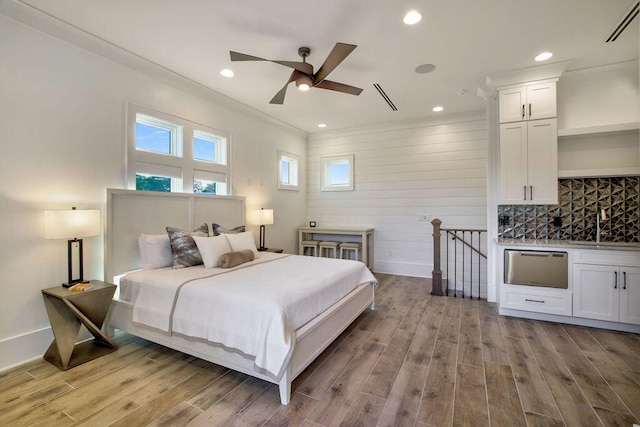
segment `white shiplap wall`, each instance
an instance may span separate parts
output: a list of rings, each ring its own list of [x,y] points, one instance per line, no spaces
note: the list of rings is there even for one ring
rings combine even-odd
[[[407,123],[403,126],[385,127],[340,133],[311,135],[307,145],[308,220],[316,220],[319,226],[348,226],[365,225],[375,227],[374,271],[423,277],[431,277],[433,248],[431,219],[438,218],[443,221],[443,227],[463,227],[486,228],[487,160],[485,118],[483,114],[432,121]],[[355,191],[320,192],[320,157],[353,153]]]

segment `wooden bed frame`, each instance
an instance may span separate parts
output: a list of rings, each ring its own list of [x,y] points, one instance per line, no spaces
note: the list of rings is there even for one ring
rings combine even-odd
[[[153,234],[163,234],[167,225],[191,230],[203,223],[210,224],[214,222],[229,228],[245,224],[245,197],[200,195],[181,193],[164,193],[108,189],[105,249],[105,282],[117,282],[117,277],[127,272],[140,269],[140,260],[137,240],[140,233]],[[176,336],[170,336],[132,324],[133,304],[119,299],[116,292],[106,323],[107,327],[118,329],[162,345],[279,385],[281,403],[286,406],[290,400],[292,381],[365,310],[374,308],[374,285],[365,285],[357,288],[337,303],[296,331],[293,352],[282,378],[276,379],[255,367],[252,359],[220,347]]]

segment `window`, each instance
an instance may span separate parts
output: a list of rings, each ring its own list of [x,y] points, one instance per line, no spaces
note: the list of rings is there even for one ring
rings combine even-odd
[[[354,189],[353,174],[354,155],[342,155],[340,156],[327,157],[321,158],[321,191],[351,191]]]
[[[286,190],[299,190],[299,158],[297,155],[278,150],[278,188]]]
[[[223,133],[203,125],[184,119],[149,110],[129,103],[127,112],[128,124],[127,177],[128,187],[139,190],[173,192],[190,192],[208,194],[228,194],[230,178],[228,137]]]

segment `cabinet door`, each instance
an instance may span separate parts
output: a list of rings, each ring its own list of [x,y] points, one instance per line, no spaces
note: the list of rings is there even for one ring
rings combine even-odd
[[[525,115],[526,93],[526,87],[517,87],[515,88],[503,89],[499,91],[499,122],[504,123],[522,121],[526,119]]]
[[[527,166],[528,203],[552,205],[558,203],[557,129],[557,120],[555,119],[528,121]]]
[[[573,279],[574,283],[573,292],[573,316],[594,319],[612,321],[618,322],[619,318],[619,293],[617,276],[618,272],[618,267],[600,265],[578,264],[574,264],[573,271]]]
[[[551,82],[547,83],[531,85],[526,87],[526,117],[530,120],[553,118],[557,116],[556,97],[556,86],[555,82]]]
[[[619,286],[620,290],[620,321],[625,323],[638,324],[640,325],[640,268],[626,267],[621,267],[620,270],[621,277]]]
[[[499,161],[500,165],[500,173],[501,203],[508,204],[527,204],[527,122],[517,122],[500,125],[500,157]]]

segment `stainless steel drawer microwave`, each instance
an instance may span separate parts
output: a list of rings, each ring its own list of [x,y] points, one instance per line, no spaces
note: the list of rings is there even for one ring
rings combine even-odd
[[[559,252],[520,250],[505,250],[504,255],[504,283],[509,284],[555,288],[568,289],[568,258],[566,252]]]

